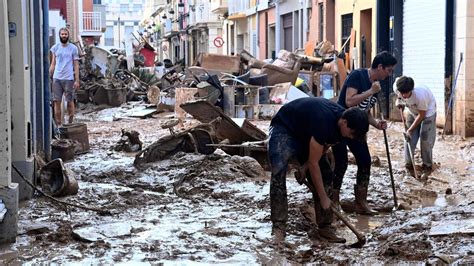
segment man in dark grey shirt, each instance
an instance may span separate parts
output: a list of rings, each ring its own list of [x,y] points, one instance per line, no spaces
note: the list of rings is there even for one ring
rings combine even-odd
[[[357,108],[353,108],[346,110],[337,104],[324,98],[302,98],[293,101],[283,106],[271,121],[269,145],[268,151],[272,172],[270,188],[271,216],[274,231],[285,231],[286,223],[288,216],[288,207],[286,187],[286,178],[289,162],[295,159],[302,165],[307,165],[308,171],[306,177],[309,183],[314,185],[317,193],[313,194],[314,203],[319,231],[319,235],[331,242],[342,242],[346,240],[335,235],[335,229],[331,227],[332,217],[329,197],[332,191],[333,174],[326,156],[328,146],[336,143],[344,138],[363,138],[368,130],[368,120],[367,113]]]

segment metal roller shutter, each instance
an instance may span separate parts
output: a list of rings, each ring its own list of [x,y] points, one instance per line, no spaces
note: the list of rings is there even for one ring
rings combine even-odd
[[[446,0],[405,0],[403,8],[403,74],[413,78],[416,84],[423,84],[429,87],[435,96],[437,103],[437,110],[438,114],[444,114],[444,75],[446,31]]]

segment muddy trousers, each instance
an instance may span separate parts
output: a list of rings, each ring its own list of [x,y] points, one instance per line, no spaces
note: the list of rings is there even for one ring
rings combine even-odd
[[[428,167],[432,167],[433,161],[432,156],[432,152],[436,138],[436,114],[425,118],[421,123],[414,131],[411,137],[410,144],[411,150],[414,152],[419,139],[420,141],[420,147],[422,160],[424,165]],[[409,166],[413,164],[410,156],[407,142],[405,142],[404,156],[406,165]],[[415,115],[409,114],[407,118],[407,124],[408,128],[412,125],[415,119]]]
[[[297,139],[290,134],[285,127],[275,125],[270,130],[270,135],[268,153],[272,173],[271,177],[270,190],[271,219],[274,227],[284,227],[288,219],[288,205],[286,183],[286,177],[289,163],[296,160],[298,152],[300,149]],[[331,193],[333,174],[326,156],[323,156],[319,163],[326,192],[330,198]],[[318,226],[322,227],[331,223],[332,213],[329,211],[323,212],[319,202],[319,197],[313,194],[314,203],[317,216]],[[312,185],[312,181],[308,173],[309,180]]]
[[[355,158],[357,165],[356,184],[361,187],[367,187],[369,183],[370,176],[371,162],[371,158],[366,140],[362,141],[356,140],[345,139],[332,147],[332,151],[334,156],[335,161],[334,178],[334,190],[340,190],[343,180],[346,171],[348,166],[348,155],[347,146],[353,154]]]

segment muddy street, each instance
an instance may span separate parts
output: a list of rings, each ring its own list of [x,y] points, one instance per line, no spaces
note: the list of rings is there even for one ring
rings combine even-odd
[[[87,124],[91,149],[89,153],[80,155],[65,164],[75,175],[79,183],[78,195],[61,198],[66,201],[109,211],[108,215],[71,207],[66,207],[40,196],[22,204],[19,215],[19,235],[15,245],[0,248],[0,262],[5,263],[77,262],[86,263],[191,263],[261,264],[306,263],[399,263],[403,262],[430,263],[474,263],[474,177],[474,140],[438,134],[434,150],[435,170],[425,181],[406,175],[402,156],[403,144],[402,127],[400,123],[391,123],[387,130],[396,189],[400,208],[394,211],[388,164],[382,132],[370,128],[369,141],[373,162],[369,195],[369,204],[385,211],[375,216],[346,214],[355,226],[367,236],[367,244],[358,250],[347,246],[357,240],[354,234],[340,222],[336,222],[338,233],[348,240],[346,244],[331,244],[319,238],[315,230],[315,220],[311,194],[305,186],[298,184],[290,172],[287,178],[289,209],[289,224],[287,236],[284,240],[274,238],[271,234],[269,195],[270,173],[265,171],[256,160],[250,157],[231,156],[219,149],[209,155],[180,152],[165,160],[148,164],[138,170],[134,165],[135,153],[113,151],[113,147],[120,138],[121,130],[137,130],[144,148],[169,132],[158,125],[172,117],[172,113],[161,113],[146,119],[137,119],[119,115],[117,110],[106,109],[101,111],[83,112],[76,117]],[[341,200],[352,200],[356,166],[350,163],[343,186]],[[251,121],[261,130],[268,132],[269,121]],[[186,119],[184,127],[196,124],[196,120]],[[421,160],[418,151],[414,159]]]

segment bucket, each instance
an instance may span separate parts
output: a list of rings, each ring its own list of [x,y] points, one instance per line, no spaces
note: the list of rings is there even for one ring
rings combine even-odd
[[[40,175],[39,173],[42,188],[44,192],[52,196],[62,196],[73,195],[77,194],[78,190],[78,185],[77,181],[73,175],[69,170],[65,168],[62,160],[60,158],[53,160],[40,169]]]
[[[55,159],[60,158],[64,161],[72,160],[74,158],[75,150],[75,145],[74,141],[67,139],[58,139],[60,140],[56,140],[51,143],[52,149],[52,159]]]
[[[90,148],[89,146],[89,142],[87,129],[87,125],[84,123],[72,123],[70,124],[66,124],[59,128],[60,134],[60,138],[63,139],[69,139],[75,141],[75,153],[78,154],[88,152]]]
[[[126,89],[120,88],[108,88],[106,89],[107,95],[108,105],[112,106],[113,107],[118,107],[122,105],[122,104],[126,102],[126,95],[127,97]]]

